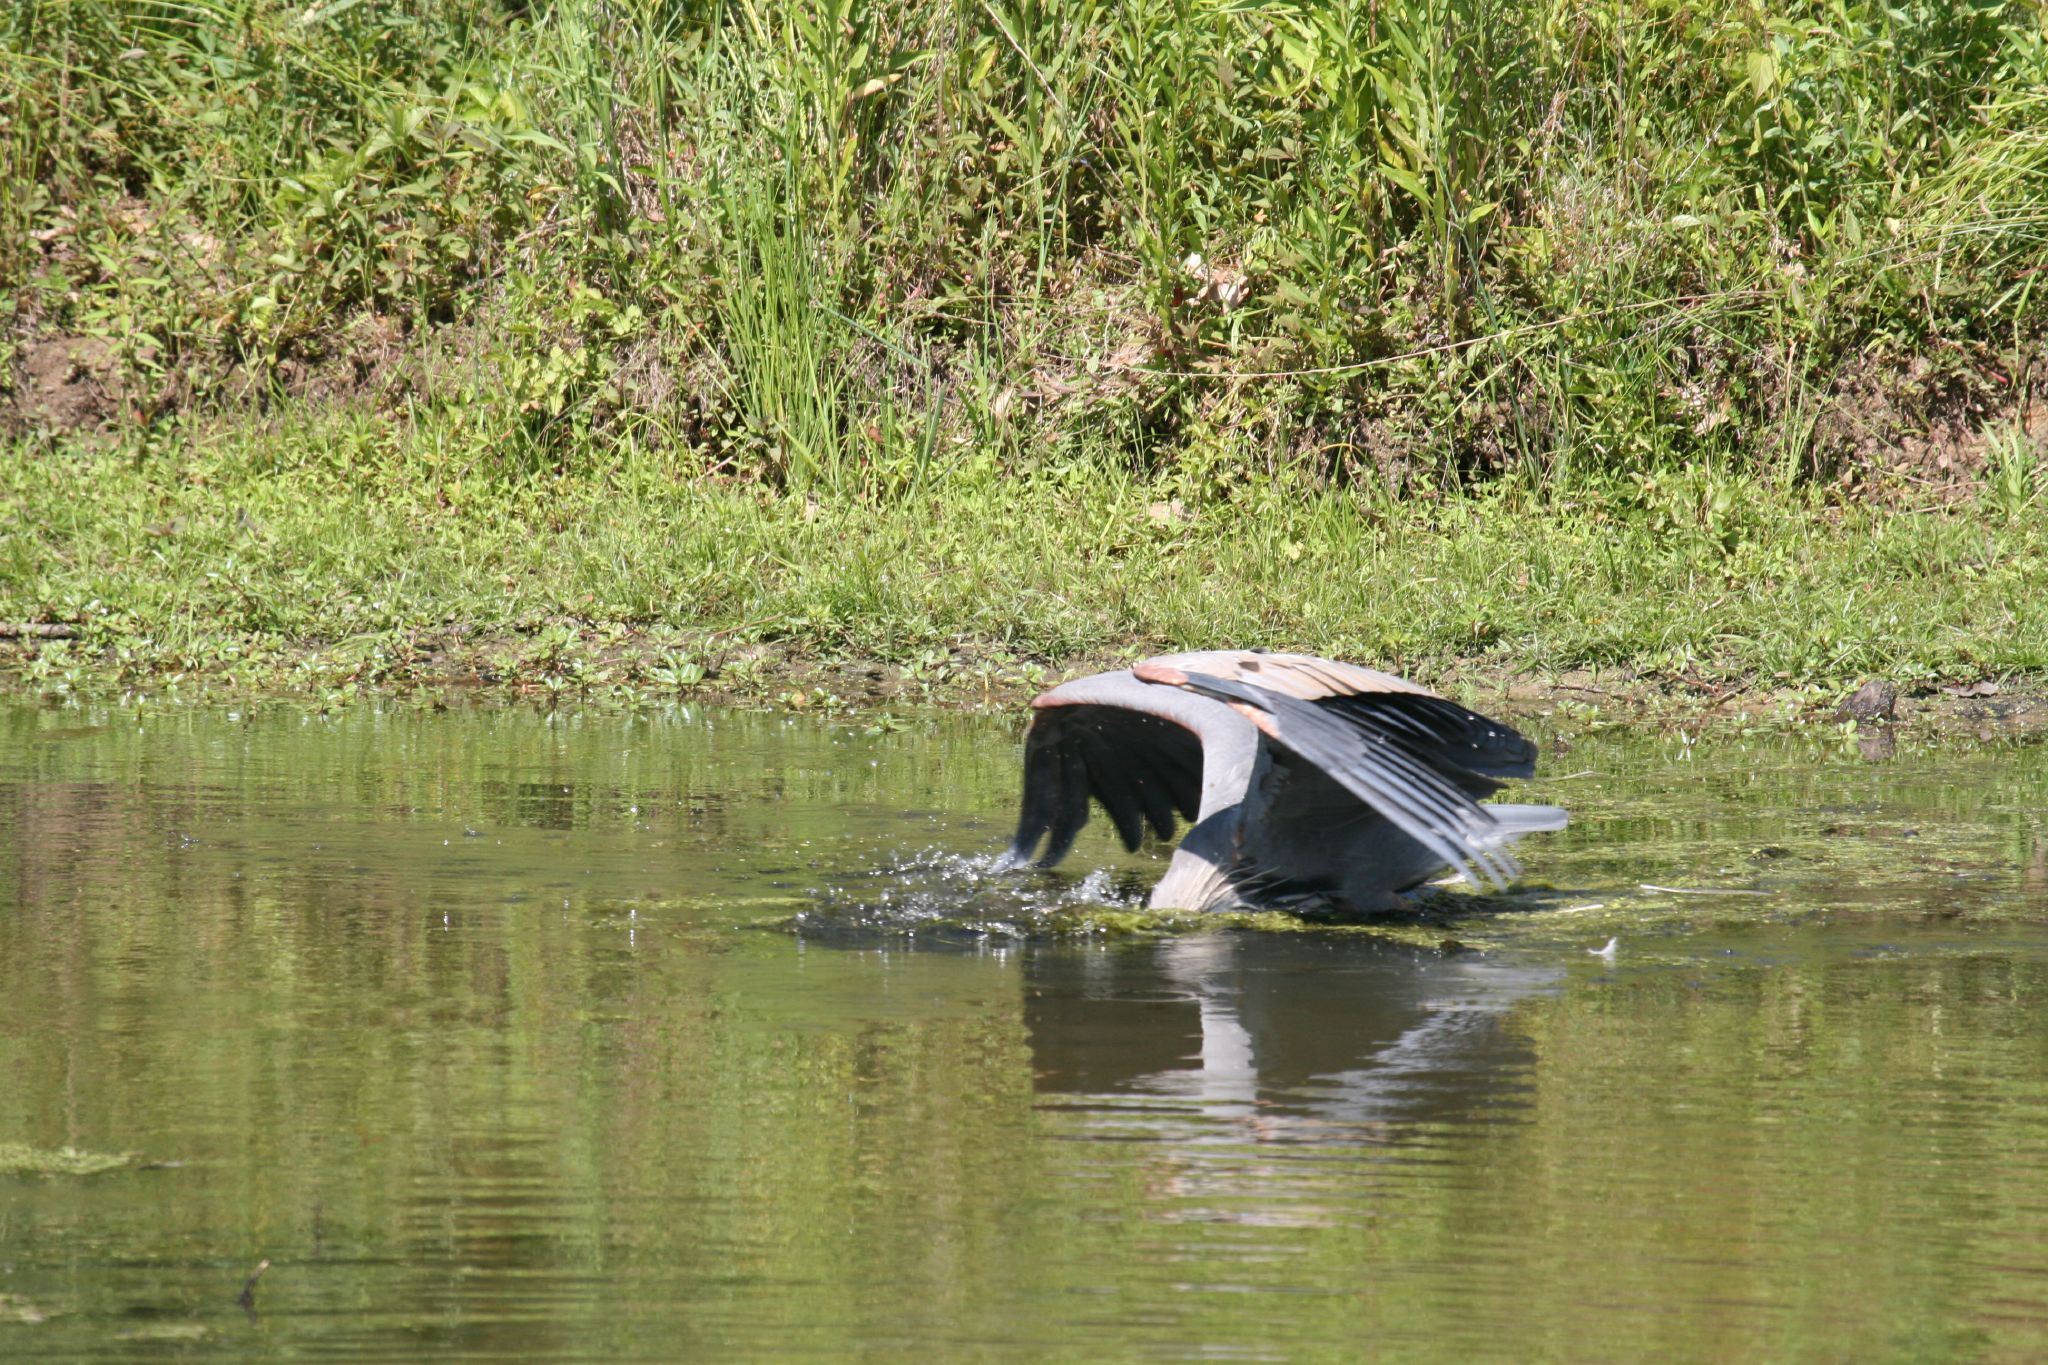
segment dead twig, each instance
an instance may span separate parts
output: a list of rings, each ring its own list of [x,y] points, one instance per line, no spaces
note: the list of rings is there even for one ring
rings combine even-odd
[[[253,1272],[247,1279],[237,1299],[238,1305],[246,1311],[253,1311],[258,1283],[272,1263],[265,1257],[258,1262]]]

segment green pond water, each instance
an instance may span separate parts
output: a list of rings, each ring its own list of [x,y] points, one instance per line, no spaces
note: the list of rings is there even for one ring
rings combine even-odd
[[[1505,897],[1443,891],[1382,929],[1249,927],[1135,936],[1050,931],[1141,896],[1157,859],[1122,855],[1099,820],[1059,874],[993,875],[1019,781],[1016,717],[937,716],[904,724],[679,708],[658,714],[149,705],[0,708],[0,1359],[726,1359],[2039,1360],[2048,1354],[2048,753],[2037,747],[1862,750],[1853,739],[1645,736],[1533,718],[1547,773],[1517,795],[1571,807],[1571,830],[1524,844],[1528,879]]]

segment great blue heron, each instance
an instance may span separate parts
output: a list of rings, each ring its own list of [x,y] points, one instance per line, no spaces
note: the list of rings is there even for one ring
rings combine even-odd
[[[1536,746],[1515,730],[1392,675],[1312,656],[1251,651],[1209,651],[1165,656],[1063,684],[1037,697],[1027,742],[1022,813],[1005,865],[1025,865],[1045,838],[1041,867],[1059,862],[1089,818],[1091,798],[1107,810],[1126,848],[1136,850],[1148,825],[1161,840],[1173,837],[1176,815],[1192,823],[1149,899],[1151,907],[1195,909],[1314,904],[1363,913],[1394,908],[1401,893],[1447,866],[1500,887],[1520,871],[1507,846],[1521,835],[1564,827],[1567,812],[1553,806],[1476,804],[1509,777],[1533,776]]]

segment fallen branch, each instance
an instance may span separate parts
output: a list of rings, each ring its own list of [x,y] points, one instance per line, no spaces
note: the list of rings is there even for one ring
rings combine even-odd
[[[65,623],[44,623],[40,622],[18,623],[0,622],[0,639],[13,638],[68,639],[76,638],[79,629],[74,625]]]

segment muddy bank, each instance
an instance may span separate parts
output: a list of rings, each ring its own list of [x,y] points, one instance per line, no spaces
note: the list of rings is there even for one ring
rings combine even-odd
[[[738,642],[705,631],[560,626],[532,633],[474,633],[450,626],[393,637],[266,649],[254,642],[240,657],[178,668],[176,660],[136,660],[67,636],[65,626],[0,624],[0,691],[56,697],[120,694],[297,698],[317,706],[377,694],[439,702],[516,699],[632,704],[679,700],[832,712],[880,712],[906,707],[1013,709],[1066,678],[1122,666],[1163,646],[1048,661],[977,643],[925,651],[912,660],[823,655],[785,642]],[[1734,681],[1654,677],[1620,667],[1542,675],[1481,659],[1432,668],[1372,659],[1476,707],[1514,718],[1560,714],[1582,723],[1689,729],[1828,726],[1855,733],[1869,758],[1885,758],[1895,738],[1998,742],[2048,735],[2048,689],[2038,679],[1986,680],[1968,686],[1916,687],[1879,680],[1861,689],[1751,687]]]

